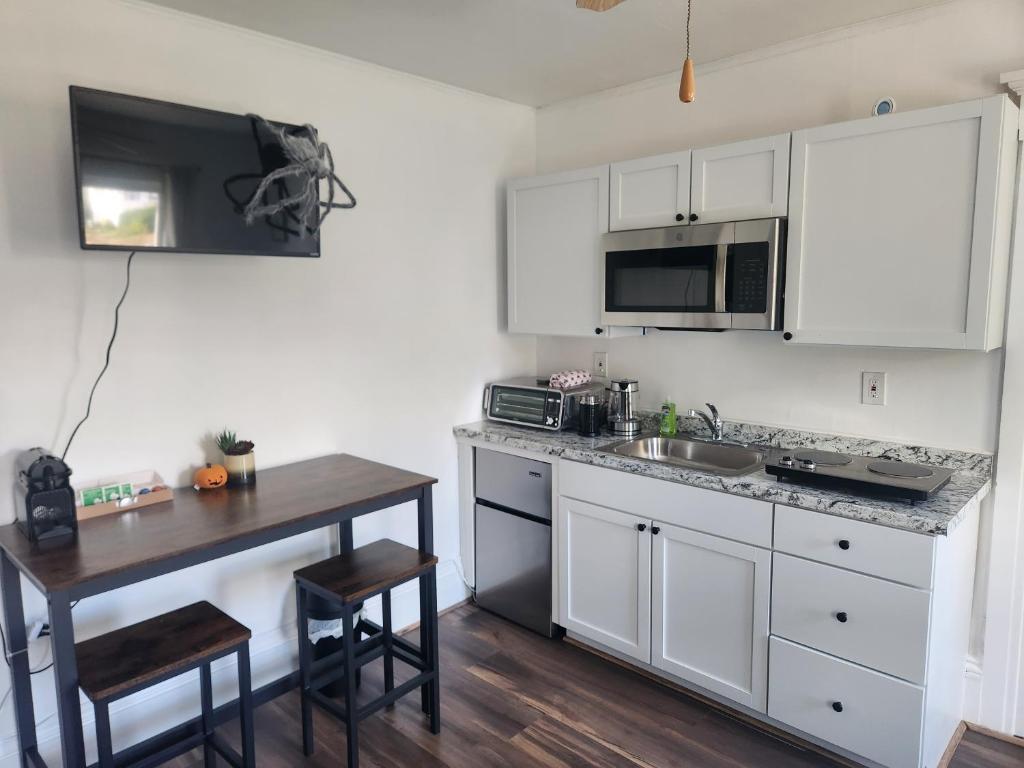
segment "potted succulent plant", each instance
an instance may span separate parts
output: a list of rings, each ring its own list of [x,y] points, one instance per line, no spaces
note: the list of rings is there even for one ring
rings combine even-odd
[[[223,462],[228,474],[228,485],[233,486],[252,485],[255,481],[254,443],[247,440],[238,440],[235,432],[225,429],[216,436],[216,441],[225,458]]]

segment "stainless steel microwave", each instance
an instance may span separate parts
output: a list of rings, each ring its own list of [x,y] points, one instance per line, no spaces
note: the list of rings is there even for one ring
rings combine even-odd
[[[777,330],[782,324],[785,220],[770,219],[616,232],[603,235],[601,259],[601,320],[603,325],[716,330],[734,329]]]

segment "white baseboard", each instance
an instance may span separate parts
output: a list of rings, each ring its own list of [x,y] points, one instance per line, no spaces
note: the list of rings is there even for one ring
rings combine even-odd
[[[125,748],[199,715],[198,672],[193,672],[172,679],[112,704],[110,708],[115,751]],[[250,643],[253,687],[257,688],[297,669],[295,621],[254,635]],[[458,573],[454,560],[447,560],[439,564],[437,573],[438,607],[442,609],[467,599],[469,592]],[[419,620],[418,590],[416,582],[408,582],[392,592],[393,623],[396,628],[409,626]],[[237,697],[236,661],[232,655],[213,663],[214,705]],[[54,714],[37,714],[37,738],[40,752],[49,764],[60,764],[59,730]],[[82,717],[87,756],[91,763],[96,759],[93,709],[90,702],[82,697]],[[0,738],[0,768],[15,768],[19,765],[16,734]],[[380,621],[380,597],[367,602],[367,613],[371,620]]]

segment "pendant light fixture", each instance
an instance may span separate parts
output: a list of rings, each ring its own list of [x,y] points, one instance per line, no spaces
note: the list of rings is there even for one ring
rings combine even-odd
[[[695,80],[693,60],[690,57],[690,25],[692,0],[687,0],[686,35],[686,56],[683,65],[679,91],[679,100],[685,103],[690,103],[694,101],[695,97]]]

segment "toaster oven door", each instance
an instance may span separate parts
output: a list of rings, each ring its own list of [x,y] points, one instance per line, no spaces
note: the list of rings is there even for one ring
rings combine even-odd
[[[562,423],[562,395],[554,390],[514,385],[493,384],[488,387],[485,408],[487,418],[496,421],[553,430],[561,429]]]

